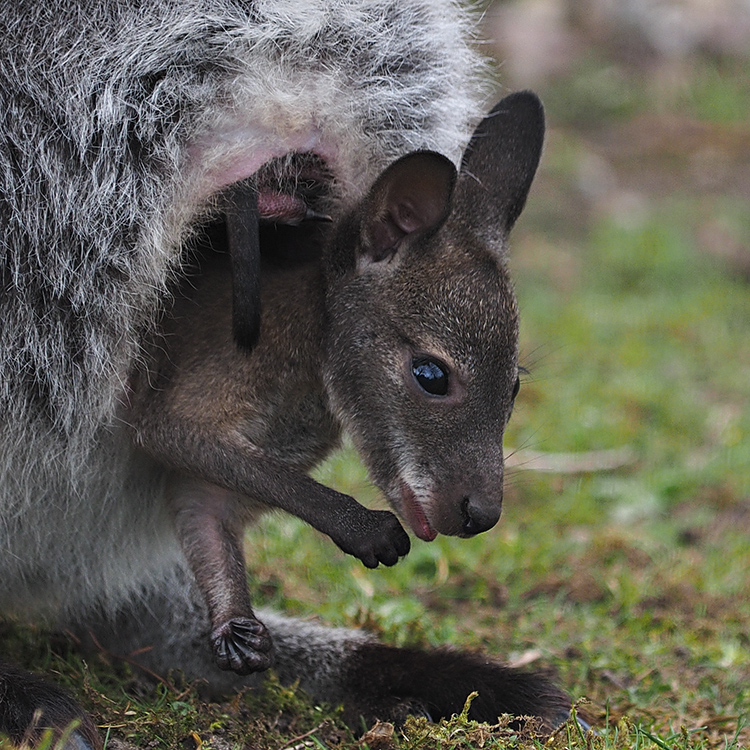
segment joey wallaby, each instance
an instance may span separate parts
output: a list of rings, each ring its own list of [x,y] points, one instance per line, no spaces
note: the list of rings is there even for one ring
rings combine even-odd
[[[249,347],[257,336],[258,249],[265,241],[256,221],[277,214],[294,224],[282,244],[294,265],[317,231],[283,185],[288,181],[326,182],[325,194],[313,201],[314,212],[340,217],[353,207],[389,162],[418,149],[435,150],[457,162],[481,111],[483,62],[474,50],[475,18],[452,0],[158,0],[17,0],[0,13],[0,565],[0,612],[5,616],[59,625],[88,635],[113,652],[139,654],[158,673],[177,667],[219,693],[250,685],[257,678],[219,669],[208,643],[211,625],[204,600],[186,559],[167,495],[169,476],[196,481],[200,460],[186,460],[203,435],[183,424],[182,465],[175,466],[150,453],[134,443],[128,408],[132,372],[143,368],[173,283],[184,275],[185,250],[205,223],[225,213],[237,339]],[[541,714],[552,725],[566,714],[566,698],[542,681],[463,652],[426,652],[388,647],[361,631],[328,628],[259,611],[273,639],[274,667],[283,681],[297,681],[319,700],[346,703],[348,717],[396,717],[413,708],[437,717],[459,709],[471,689],[481,692],[471,708],[477,718],[494,719],[500,710]],[[91,720],[52,684],[0,663],[0,729],[18,741],[34,738],[43,725],[59,729],[75,718],[84,721],[67,744],[78,749],[101,744]],[[426,458],[403,454],[404,518],[426,538],[435,532],[466,533],[464,512],[440,510],[418,481]],[[332,414],[352,433],[372,409],[371,397],[388,383],[374,382],[366,360],[355,352],[336,369],[365,385],[361,412],[351,406],[354,391],[340,386]],[[359,445],[377,483],[393,475],[391,458],[380,446]],[[424,352],[459,370],[444,406],[462,400],[463,354],[430,349]],[[329,259],[327,279],[350,271],[353,256],[338,250]],[[338,300],[337,321],[364,303],[355,286]],[[397,252],[390,261],[374,257],[361,270],[401,268]],[[464,227],[470,237],[473,222],[492,243],[479,207]],[[441,380],[427,361],[417,367],[423,381]],[[202,480],[246,497],[213,473]],[[360,310],[360,344],[368,341],[367,310]],[[459,221],[447,220],[434,234],[459,233]],[[398,221],[382,229],[393,241],[404,228]],[[497,393],[508,398],[509,359]],[[272,504],[274,477],[257,500]],[[425,298],[419,307],[428,320],[436,308]],[[342,332],[326,329],[333,347]],[[352,528],[350,536],[360,553],[362,541]],[[349,219],[338,231],[356,233]],[[300,172],[298,154],[310,159]]]
[[[352,499],[316,483],[304,474],[336,444],[342,427],[352,436],[372,475],[394,508],[419,538],[429,542],[439,533],[468,536],[490,529],[500,517],[503,478],[502,437],[518,387],[516,303],[505,264],[505,239],[523,206],[538,162],[544,133],[541,107],[534,94],[522,93],[505,98],[479,126],[469,144],[458,177],[451,161],[434,152],[413,152],[388,167],[357,206],[339,221],[319,259],[289,269],[267,264],[262,273],[263,328],[253,353],[236,348],[230,333],[231,277],[227,256],[208,256],[183,286],[162,325],[150,364],[135,380],[126,419],[135,431],[136,442],[168,472],[166,498],[175,516],[178,536],[209,611],[212,649],[218,667],[243,675],[267,668],[273,661],[272,635],[254,614],[247,593],[241,541],[241,529],[266,508],[280,508],[303,518],[367,566],[392,565],[409,549],[409,539],[392,513],[365,509]],[[530,677],[504,669],[501,682],[491,674],[466,674],[489,688],[493,712],[537,712],[551,725],[563,715],[567,700],[539,679],[539,699],[518,698]],[[401,683],[400,693],[410,704],[436,713],[431,690]],[[452,697],[453,710],[459,709],[467,682]]]
[[[523,205],[540,157],[543,133],[541,106],[531,93],[506,97],[480,125],[468,146],[457,181],[454,163],[435,152],[415,152],[389,165],[356,208],[341,220],[320,261],[289,269],[267,266],[262,274],[263,331],[254,353],[238,350],[229,332],[232,290],[229,263],[222,257],[207,258],[183,286],[155,344],[153,365],[136,381],[127,420],[135,429],[137,442],[172,471],[166,495],[175,513],[178,534],[210,613],[212,647],[219,666],[244,675],[271,665],[271,636],[255,617],[248,599],[240,532],[264,507],[281,508],[307,521],[369,567],[393,564],[409,550],[409,539],[391,512],[367,510],[349,497],[317,484],[304,474],[336,445],[342,426],[350,433],[371,473],[393,507],[421,540],[430,541],[439,533],[469,537],[493,527],[501,514],[503,471],[502,436],[518,386],[517,344],[518,320],[513,292],[504,263],[505,239]]]

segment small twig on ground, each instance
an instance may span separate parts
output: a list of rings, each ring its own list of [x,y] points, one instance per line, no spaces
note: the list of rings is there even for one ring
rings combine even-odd
[[[505,460],[506,467],[515,469],[554,473],[576,474],[581,473],[592,473],[617,469],[632,464],[636,461],[636,454],[628,445],[620,448],[608,450],[585,452],[548,453],[525,449],[510,451]]]
[[[284,746],[284,750],[296,750],[296,748],[308,746],[307,743],[303,743],[302,741],[319,731],[326,723],[325,720],[311,730],[288,741]]]

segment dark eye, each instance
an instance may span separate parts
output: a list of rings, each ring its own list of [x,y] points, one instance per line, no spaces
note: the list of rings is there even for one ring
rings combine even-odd
[[[512,395],[512,398],[514,401],[519,392],[520,388],[520,377],[517,377],[514,384]]]
[[[447,394],[449,385],[447,369],[444,365],[429,358],[419,358],[412,361],[412,372],[417,382],[422,389],[430,395],[443,396]]]

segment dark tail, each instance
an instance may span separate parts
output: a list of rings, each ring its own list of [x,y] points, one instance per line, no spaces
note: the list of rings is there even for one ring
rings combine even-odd
[[[461,712],[469,695],[474,692],[478,694],[471,703],[469,718],[493,724],[504,714],[539,717],[550,732],[568,718],[571,706],[570,698],[541,675],[510,668],[480,654],[449,649],[427,651],[393,647],[373,642],[362,645],[348,654],[343,675],[344,693],[348,698],[345,708],[345,719],[354,726],[362,715],[368,723],[376,719],[400,721],[407,714],[421,713],[435,721]]]

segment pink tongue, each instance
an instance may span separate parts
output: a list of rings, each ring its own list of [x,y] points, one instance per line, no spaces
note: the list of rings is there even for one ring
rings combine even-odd
[[[418,502],[412,490],[403,482],[401,482],[401,490],[404,513],[409,524],[417,537],[424,541],[429,542],[434,540],[438,533],[431,527],[421,506]]]

